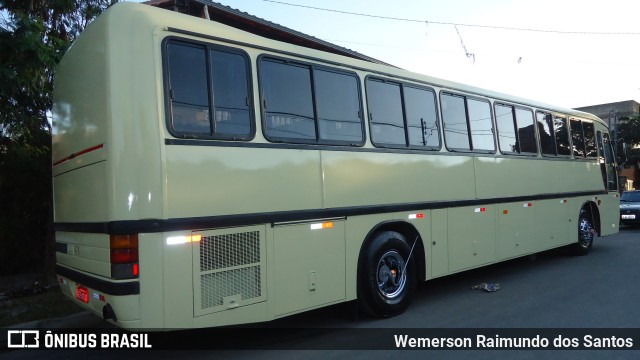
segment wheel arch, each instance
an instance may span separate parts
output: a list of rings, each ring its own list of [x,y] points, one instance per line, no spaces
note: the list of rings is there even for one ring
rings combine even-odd
[[[601,222],[600,213],[597,204],[590,200],[583,203],[580,211],[582,212],[583,210],[587,212],[591,218],[598,236],[601,236]]]

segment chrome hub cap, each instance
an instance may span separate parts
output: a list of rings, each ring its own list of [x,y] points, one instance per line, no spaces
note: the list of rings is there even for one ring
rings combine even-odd
[[[382,296],[388,299],[396,298],[404,289],[406,283],[405,262],[401,255],[397,251],[393,250],[384,254],[378,262],[377,271],[377,278],[378,290]]]

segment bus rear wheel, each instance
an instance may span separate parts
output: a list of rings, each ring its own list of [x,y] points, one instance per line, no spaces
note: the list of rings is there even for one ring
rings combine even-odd
[[[383,317],[389,317],[397,315],[405,311],[412,299],[415,287],[416,277],[415,262],[410,258],[411,248],[403,235],[394,231],[386,231],[377,234],[371,242],[365,251],[360,271],[359,288],[359,301],[364,312],[372,316]]]
[[[580,212],[578,223],[578,241],[574,244],[573,248],[575,255],[586,255],[591,251],[596,231],[593,225],[592,217],[590,213],[584,210]]]

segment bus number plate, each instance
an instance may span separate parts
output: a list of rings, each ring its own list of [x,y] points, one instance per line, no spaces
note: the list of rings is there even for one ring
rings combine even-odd
[[[620,218],[625,219],[634,219],[636,218],[635,214],[627,215],[624,214],[620,216],[622,217]]]
[[[85,303],[88,303],[89,301],[89,293],[87,288],[83,286],[78,286],[76,289],[76,299],[77,299]]]

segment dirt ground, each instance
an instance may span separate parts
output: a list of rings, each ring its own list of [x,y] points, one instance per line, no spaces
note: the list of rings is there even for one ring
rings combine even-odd
[[[44,278],[41,274],[22,274],[13,276],[4,276],[0,277],[0,327],[10,327],[22,323],[38,320],[61,317],[77,313],[82,311],[82,309],[69,300],[65,298],[59,290],[55,277]]]

